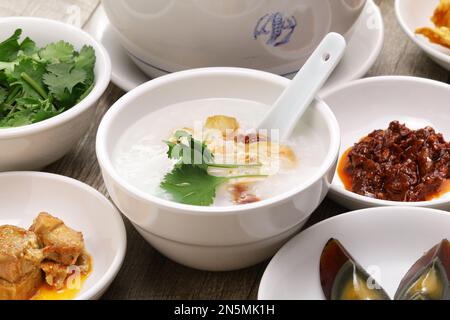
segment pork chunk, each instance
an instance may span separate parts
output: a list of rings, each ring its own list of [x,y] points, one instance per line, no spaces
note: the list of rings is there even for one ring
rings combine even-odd
[[[34,220],[33,224],[29,230],[35,232],[43,246],[43,250],[44,258],[66,266],[74,265],[84,250],[84,242],[82,233],[74,230],[66,226],[63,221],[46,213],[40,213],[38,217]]]
[[[84,252],[79,257],[75,265],[73,266],[68,266],[64,265],[51,261],[44,261],[41,265],[42,270],[45,274],[45,279],[48,285],[52,286],[59,290],[60,289],[64,288],[66,281],[67,277],[76,272],[81,275],[89,272],[90,266],[90,258],[88,254]]]
[[[0,279],[4,280],[11,283],[15,283],[22,279],[31,272],[39,268],[39,264],[43,259],[43,255],[37,236],[32,232],[13,226],[6,225],[4,226],[0,226]]]
[[[27,300],[33,297],[41,285],[43,281],[42,272],[40,268],[36,268],[29,273],[24,276],[16,282],[12,283],[2,279],[0,279],[0,300]]]

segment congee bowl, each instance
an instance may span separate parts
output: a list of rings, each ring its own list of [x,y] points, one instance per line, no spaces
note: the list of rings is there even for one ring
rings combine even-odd
[[[27,170],[33,170],[40,169],[64,156],[78,141],[86,132],[91,125],[97,102],[108,86],[111,74],[111,65],[109,57],[105,49],[87,33],[76,27],[56,21],[38,18],[18,17],[0,19],[0,39],[5,39],[12,35],[16,29],[21,28],[23,37],[29,37],[35,41],[38,46],[44,46],[50,43],[62,40],[72,43],[76,49],[80,50],[83,45],[91,45],[95,50],[96,55],[95,78],[95,86],[88,96],[72,108],[52,118],[36,123],[20,127],[0,129],[0,149],[4,150],[0,156],[0,171]]]
[[[187,109],[180,114],[162,111],[159,118],[153,115],[170,106],[185,102],[220,98],[245,100],[266,105],[268,110],[291,81],[273,74],[255,70],[235,68],[203,68],[174,73],[151,81],[131,91],[116,102],[106,114],[100,125],[97,137],[96,150],[106,187],[115,204],[131,221],[142,236],[159,251],[176,262],[197,269],[219,271],[239,269],[256,264],[270,257],[293,235],[304,225],[308,218],[323,200],[328,191],[335,170],[340,140],[339,129],[333,113],[323,101],[316,99],[299,124],[297,130],[311,130],[318,138],[322,148],[312,155],[315,165],[310,177],[300,181],[296,186],[286,192],[259,202],[244,205],[203,207],[176,203],[145,192],[124,178],[118,169],[115,161],[117,145],[137,122],[141,131],[133,131],[132,139],[136,140],[142,135],[149,133],[162,140],[170,135],[174,129],[167,120],[177,117],[197,118],[193,111]],[[249,113],[247,117],[257,121],[262,117]],[[220,114],[228,114],[224,107]],[[303,156],[298,155],[300,164]]]
[[[354,27],[366,3],[366,0],[321,0],[289,0],[283,1],[261,0],[188,0],[184,1],[170,0],[102,0],[107,15],[118,35],[123,46],[137,65],[151,77],[192,68],[211,67],[241,67],[264,70],[281,75],[287,75],[297,72],[325,35],[330,32],[337,32],[346,36],[349,41]]]
[[[383,76],[354,81],[336,88],[326,94],[323,98],[331,108],[337,119],[341,130],[341,148],[339,159],[350,148],[361,139],[375,130],[388,128],[390,122],[396,120],[415,130],[430,126],[438,133],[442,133],[447,142],[450,138],[450,115],[449,110],[450,88],[449,84],[421,78],[397,76]],[[445,193],[432,200],[417,202],[405,202],[381,200],[357,194],[347,190],[338,174],[335,175],[330,191],[330,197],[342,205],[352,210],[382,206],[406,206],[425,207],[444,210],[450,210],[450,193]]]

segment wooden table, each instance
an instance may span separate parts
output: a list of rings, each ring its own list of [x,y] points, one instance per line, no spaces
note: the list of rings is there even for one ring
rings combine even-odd
[[[117,278],[103,297],[105,299],[256,299],[259,283],[267,263],[263,263],[254,267],[236,272],[218,273],[202,272],[183,267],[165,258],[149,245],[133,228],[128,220],[124,217],[127,229],[128,243],[128,249],[124,264]],[[427,58],[407,37],[400,28],[395,18],[394,0],[374,0],[381,7],[386,28],[385,43],[383,51],[377,62],[369,72],[367,76],[390,75],[408,75],[428,78],[450,83],[450,74]],[[45,171],[68,176],[87,183],[107,195],[95,154],[95,138],[98,125],[103,115],[107,110],[124,92],[111,83],[99,104],[93,123],[87,134],[73,150],[61,160],[45,169]],[[309,226],[327,218],[346,212],[346,209],[327,199],[315,212],[308,223]],[[65,3],[83,3],[83,23],[89,16],[86,11],[92,9],[99,3],[95,0],[64,0]],[[28,13],[26,2],[35,4],[36,0],[0,0],[0,16],[2,6],[6,3],[20,3],[24,15]],[[35,15],[39,14],[38,8],[34,5]],[[40,1],[43,7],[47,1]]]

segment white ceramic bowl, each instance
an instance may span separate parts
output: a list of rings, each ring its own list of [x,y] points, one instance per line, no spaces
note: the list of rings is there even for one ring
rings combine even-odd
[[[329,238],[336,238],[347,248],[350,253],[377,281],[392,298],[402,278],[413,264],[427,251],[444,239],[450,237],[450,215],[446,212],[422,208],[396,207],[385,208],[375,208],[352,212],[331,218],[313,226],[306,230],[286,244],[275,256],[264,273],[259,289],[258,298],[262,300],[282,299],[297,300],[321,300],[325,299],[320,283],[319,264],[322,251]]]
[[[426,79],[411,77],[388,76],[386,77],[377,77],[354,81],[339,87],[326,94],[323,98],[332,109],[339,123],[342,139],[340,156],[362,138],[374,130],[387,128],[391,121],[398,120],[414,130],[428,126],[432,126],[436,131],[444,134],[444,138],[450,140],[450,115],[448,108],[450,97],[450,86],[444,83]],[[448,193],[435,200],[422,202],[412,202],[408,203],[378,200],[363,196],[346,190],[340,178],[336,175],[330,191],[330,197],[344,206],[351,209],[358,209],[377,206],[420,206],[446,210],[450,210],[450,194]]]
[[[126,233],[122,218],[119,212],[102,194],[85,184],[73,179],[53,174],[33,172],[9,172],[0,174],[0,225],[10,224],[19,226],[28,229],[34,219],[40,212],[45,211],[63,220],[69,226],[83,233],[86,247],[92,258],[92,272],[85,282],[76,299],[98,299],[105,292],[116,276],[122,264],[126,249]]]
[[[186,0],[182,1],[172,0],[102,0],[105,10],[112,24],[118,32],[122,44],[139,67],[151,77],[160,76],[167,73],[193,68],[226,66],[233,67],[243,67],[263,70],[283,75],[298,71],[323,37],[329,32],[333,31],[345,35],[349,41],[353,28],[367,0],[338,1],[334,0],[287,0],[283,1],[263,0]]]
[[[214,270],[231,270],[249,266],[269,258],[293,234],[299,230],[326,195],[335,169],[340,139],[338,125],[330,109],[318,99],[305,115],[304,121],[315,130],[322,140],[326,151],[313,176],[287,193],[256,203],[239,206],[223,207],[202,207],[185,205],[165,200],[142,191],[133,186],[120,176],[114,165],[112,157],[117,143],[126,130],[143,117],[154,111],[174,104],[191,100],[214,98],[236,98],[259,102],[271,106],[290,81],[282,77],[260,71],[234,68],[206,68],[180,72],[165,76],[149,82],[131,91],[116,102],[106,114],[100,125],[97,138],[97,155],[108,191],[118,208],[137,226],[137,230],[156,248],[170,258],[182,264],[199,269]],[[148,130],[152,130],[150,123]]]
[[[430,19],[435,9],[441,0],[396,0],[395,7],[397,18],[402,28],[412,41],[420,47],[430,58],[443,67],[448,70],[450,70],[450,50],[442,46],[432,43],[424,36],[415,34],[415,30],[420,27],[435,27]]]
[[[0,149],[8,151],[0,153],[0,171],[25,170],[31,170],[40,169],[64,156],[78,141],[86,132],[91,124],[97,101],[105,91],[109,83],[111,74],[111,65],[109,57],[103,46],[81,29],[56,21],[38,18],[15,17],[0,19],[0,37],[1,41],[12,35],[15,29],[19,28],[23,29],[23,36],[27,36],[34,40],[39,47],[50,43],[62,40],[72,43],[78,51],[84,45],[91,45],[95,50],[97,60],[95,70],[95,86],[91,93],[81,102],[67,111],[50,119],[37,123],[21,127],[0,129]]]

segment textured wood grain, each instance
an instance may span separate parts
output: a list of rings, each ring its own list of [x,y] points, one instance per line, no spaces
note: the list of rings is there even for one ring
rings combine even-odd
[[[128,251],[123,267],[115,281],[105,295],[103,299],[256,299],[259,283],[267,262],[246,270],[224,273],[211,273],[192,270],[178,265],[163,257],[146,243],[131,226],[126,219],[128,242]],[[393,0],[376,0],[383,13],[386,29],[386,36],[384,48],[380,57],[367,76],[390,75],[410,75],[430,78],[449,83],[449,73],[430,60],[406,37],[400,29],[395,18]],[[66,175],[80,180],[92,186],[106,194],[96,159],[94,146],[97,127],[105,111],[124,93],[112,84],[99,103],[96,115],[89,132],[70,154],[46,169],[46,171]],[[343,213],[345,209],[327,199],[316,211],[311,218],[307,226],[332,216]],[[4,7],[6,2],[20,3],[21,8],[31,8],[26,4],[37,2],[22,0],[18,1],[0,0],[0,12]],[[67,0],[63,2],[91,4],[93,8],[98,1],[71,1]]]
[[[79,26],[82,26],[89,18],[99,4],[101,0],[0,0],[0,17],[19,16],[29,16],[49,18],[62,21]]]

